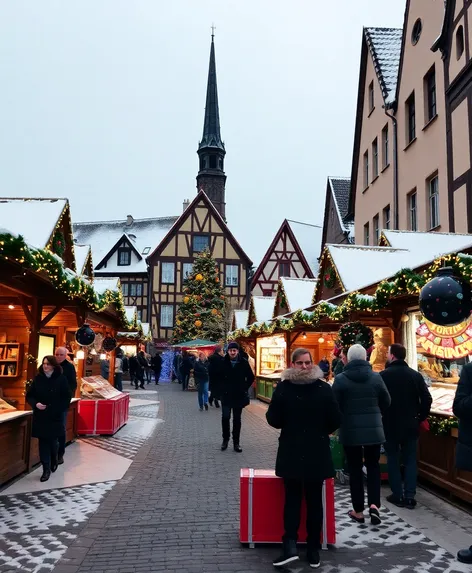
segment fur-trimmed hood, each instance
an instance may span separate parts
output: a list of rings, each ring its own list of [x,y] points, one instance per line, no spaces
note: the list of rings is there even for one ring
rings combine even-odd
[[[320,367],[315,365],[310,369],[306,370],[302,369],[289,368],[282,372],[281,376],[281,380],[289,381],[295,384],[309,384],[314,382],[320,379],[324,379],[324,374]]]

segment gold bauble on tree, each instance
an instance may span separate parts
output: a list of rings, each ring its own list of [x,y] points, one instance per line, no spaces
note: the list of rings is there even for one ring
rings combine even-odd
[[[201,274],[197,274],[195,278],[198,281],[202,281],[203,279],[203,275]]]
[[[189,301],[190,300],[188,296],[185,296],[183,300],[186,305]]]
[[[214,309],[211,310],[211,314],[214,315],[218,315],[218,310],[214,308]]]
[[[195,323],[194,323],[197,328],[200,328],[202,325],[202,321],[200,320],[196,320]]]

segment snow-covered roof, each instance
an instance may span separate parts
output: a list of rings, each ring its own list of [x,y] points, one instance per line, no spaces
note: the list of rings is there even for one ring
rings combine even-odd
[[[312,304],[313,297],[317,281],[316,279],[284,278],[280,278],[279,280],[283,287],[286,296],[289,312],[293,312],[297,310],[306,308]]]
[[[150,324],[148,323],[141,323],[141,328],[142,326],[143,333],[145,337],[149,335],[151,331]]]
[[[273,316],[274,307],[276,298],[274,297],[252,296],[251,300],[255,317],[255,322],[263,322],[267,320],[271,320]]]
[[[130,265],[118,266],[116,257],[109,261],[103,272],[125,274],[147,271],[146,258],[159,245],[178,218],[177,216],[143,219],[135,220],[129,215],[127,219],[110,221],[77,223],[73,225],[74,238],[77,244],[91,244],[95,269],[123,236],[127,238],[142,258],[133,257]]]
[[[351,185],[351,181],[349,177],[328,177],[329,182],[340,225],[343,231],[349,233],[352,226],[344,221],[348,213],[349,207],[349,201]]]
[[[124,306],[126,318],[128,322],[133,323],[136,321],[137,317],[137,307],[135,306]]]
[[[45,248],[48,244],[59,220],[64,210],[68,204],[68,200],[64,198],[59,199],[55,198],[0,198],[0,227],[7,229],[11,234],[23,236],[26,243],[37,248]]]
[[[381,234],[392,248],[406,249],[417,252],[420,255],[426,253],[433,253],[431,258],[435,258],[443,254],[460,250],[469,247],[472,243],[472,235],[468,234],[457,234],[451,233],[429,232],[399,231],[392,230],[383,230]]]
[[[234,310],[234,323],[235,329],[245,328],[247,324],[249,314],[249,310]]]
[[[317,275],[319,266],[318,259],[320,255],[322,239],[322,227],[316,225],[290,220],[287,221],[301,249],[314,276]]]
[[[400,28],[387,28],[369,27],[364,29],[365,36],[373,61],[374,66],[381,89],[385,104],[391,104],[395,101],[401,50],[403,30]]]
[[[77,273],[81,276],[84,272],[84,268],[88,257],[91,251],[90,245],[74,245],[74,250],[76,263]]]
[[[120,281],[119,277],[99,277],[94,279],[93,285],[95,290],[99,295],[103,295],[106,290],[115,291],[119,290]]]

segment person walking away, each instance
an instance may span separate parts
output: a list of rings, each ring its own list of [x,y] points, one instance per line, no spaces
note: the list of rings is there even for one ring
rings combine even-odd
[[[456,465],[459,470],[472,471],[472,362],[465,365],[462,369],[453,404],[453,413],[459,420],[458,438],[456,449]],[[472,564],[472,545],[467,549],[460,550],[457,555],[457,558],[461,563]]]
[[[406,355],[406,348],[400,344],[392,344],[388,349],[386,369],[380,373],[390,395],[391,399],[391,405],[383,414],[383,425],[386,439],[385,450],[387,457],[389,483],[392,491],[391,495],[387,496],[387,501],[399,507],[406,507],[413,510],[416,505],[417,459],[416,455],[420,424],[428,417],[432,402],[432,397],[421,374],[409,367],[405,361]],[[403,488],[401,475],[400,462],[402,457],[405,470],[405,482]]]
[[[203,411],[204,407],[207,412],[208,410],[208,399],[209,377],[209,365],[207,357],[204,352],[200,351],[193,367],[195,380],[197,385],[199,409]]]
[[[145,372],[147,384],[150,384],[152,380],[152,374],[153,370],[151,364],[151,355],[143,352],[144,357],[146,361]]]
[[[137,377],[136,384],[136,390],[138,387],[137,383],[139,380],[139,387],[145,390],[144,380],[145,370],[148,366],[147,360],[146,360],[144,351],[139,351],[137,355],[137,359],[138,365],[136,376]]]
[[[75,396],[77,385],[77,378],[75,366],[72,362],[68,360],[68,350],[64,347],[58,347],[55,351],[55,357],[59,365],[61,366],[63,374],[66,378],[68,383],[71,399]],[[63,464],[66,444],[66,432],[67,418],[70,400],[65,410],[63,411],[62,416],[64,431],[58,438],[58,464]]]
[[[43,358],[41,366],[26,394],[26,399],[33,410],[32,436],[39,439],[39,450],[43,471],[40,481],[44,482],[49,479],[51,472],[55,472],[58,466],[58,438],[64,434],[64,426],[63,413],[67,409],[71,399],[71,394],[69,384],[55,356],[49,355]]]
[[[234,451],[239,453],[243,451],[240,445],[241,421],[242,411],[250,402],[248,391],[254,380],[254,374],[247,361],[239,353],[239,345],[235,342],[230,342],[228,346],[228,352],[224,359],[223,369],[221,399],[222,403],[222,431],[223,439],[221,450],[225,451],[228,447],[230,436],[230,427],[231,413],[233,417],[233,431],[232,431]]]
[[[208,358],[209,364],[209,388],[210,392],[209,403],[211,407],[214,404],[216,408],[220,408],[219,401],[221,398],[221,389],[224,361],[224,354],[221,346],[216,346],[212,355]]]
[[[273,427],[281,430],[276,462],[276,475],[284,479],[285,492],[283,552],[273,563],[277,568],[299,559],[296,546],[300,521],[302,497],[304,492],[307,508],[307,554],[309,565],[313,568],[319,567],[320,563],[319,553],[323,516],[322,491],[324,479],[335,477],[335,472],[331,455],[329,435],[340,426],[341,414],[331,386],[323,380],[324,374],[320,367],[313,364],[312,356],[307,349],[299,348],[292,353],[291,366],[281,374],[281,380],[274,392],[266,416],[268,423]]]
[[[322,371],[325,379],[328,379],[330,371],[330,364],[326,356],[323,356],[318,365]]]
[[[348,465],[351,497],[353,508],[349,513],[350,518],[359,523],[364,523],[364,504],[365,500],[363,468],[364,462],[367,470],[367,485],[369,512],[372,524],[377,525],[381,523],[379,511],[381,482],[379,461],[381,444],[386,442],[382,422],[382,413],[386,411],[390,404],[390,396],[383,380],[379,373],[375,373],[366,358],[366,350],[359,344],[355,344],[347,351],[347,362],[342,373],[335,377],[333,389],[341,411],[342,419],[338,438],[344,447]]]
[[[122,382],[123,378],[123,354],[121,350],[116,350],[115,362],[114,385],[116,389],[122,392],[123,390]]]
[[[138,376],[139,364],[136,355],[133,355],[129,357],[129,364],[130,380],[132,386],[134,384],[136,389],[138,389]]]
[[[152,357],[151,362],[151,367],[154,373],[155,383],[157,385],[159,384],[160,374],[161,376],[162,364],[162,359],[161,355],[158,352]]]
[[[180,370],[182,379],[182,389],[183,391],[187,390],[189,380],[190,372],[192,368],[192,362],[189,354],[185,349],[182,353],[182,357]]]

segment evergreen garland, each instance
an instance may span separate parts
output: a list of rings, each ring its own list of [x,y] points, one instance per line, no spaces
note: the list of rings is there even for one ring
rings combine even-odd
[[[371,329],[360,321],[353,322],[349,322],[341,326],[338,332],[338,337],[336,341],[336,347],[347,349],[355,344],[360,344],[367,350],[371,348],[374,344],[373,333]]]
[[[333,266],[329,266],[325,272],[323,277],[324,285],[325,287],[330,289],[334,287],[336,283],[336,274],[335,270]]]
[[[64,235],[60,229],[57,229],[55,233],[54,234],[52,244],[53,250],[58,256],[62,258],[64,254],[65,250],[65,240]]]

